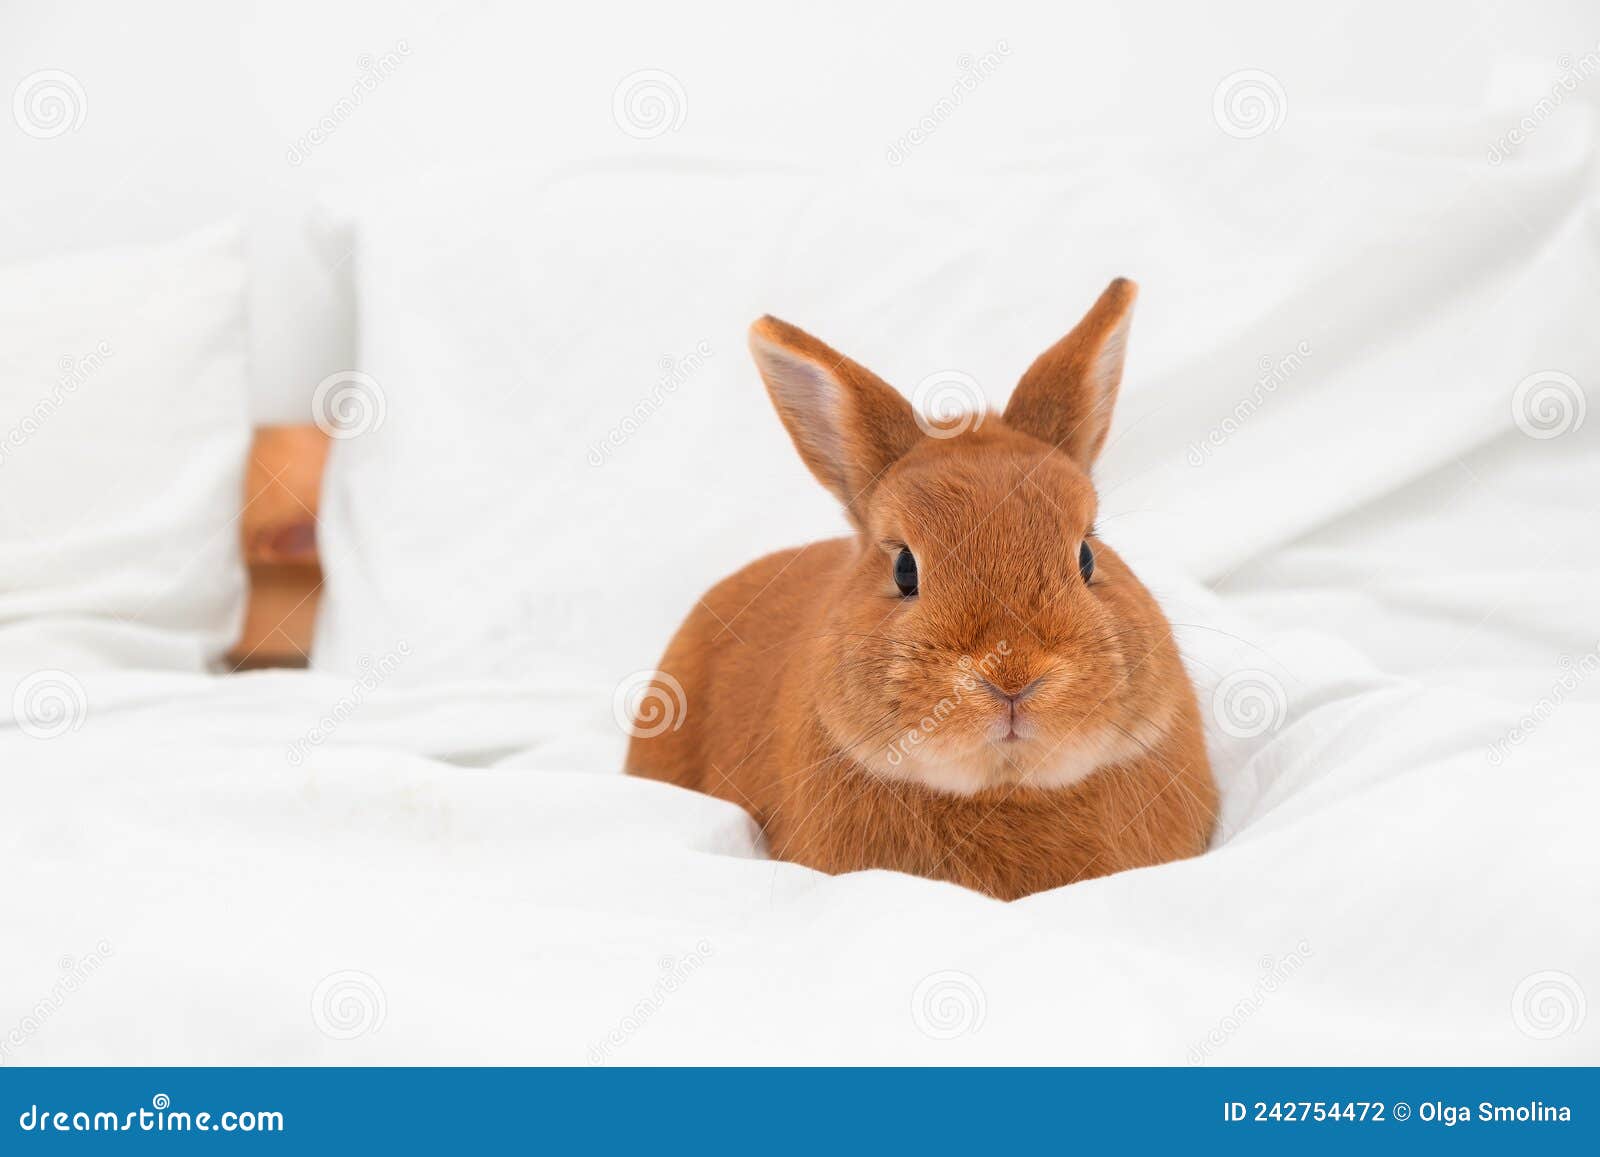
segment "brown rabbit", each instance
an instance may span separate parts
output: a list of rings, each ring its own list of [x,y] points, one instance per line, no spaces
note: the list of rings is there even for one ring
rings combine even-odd
[[[1152,597],[1093,529],[1097,502],[1089,471],[1107,436],[1136,286],[1117,279],[1073,331],[1031,364],[1005,410],[966,429],[921,425],[906,400],[872,373],[787,323],[766,316],[751,327],[750,346],[774,404],[807,466],[842,503],[858,533],[766,556],[716,585],[691,612],[664,654],[657,678],[677,680],[686,708],[677,728],[636,727],[627,770],[740,803],[761,823],[773,855],[831,873],[883,867],[950,881],[1008,900],[1098,875],[1199,854],[1213,831],[1217,801],[1193,693],[1166,620]]]

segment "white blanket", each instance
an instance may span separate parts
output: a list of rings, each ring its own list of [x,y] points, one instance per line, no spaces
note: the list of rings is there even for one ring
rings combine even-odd
[[[753,823],[733,805],[615,773],[623,745],[605,694],[498,683],[417,691],[386,686],[383,662],[359,682],[299,671],[209,678],[95,671],[52,686],[34,676],[32,722],[2,728],[0,1054],[5,1063],[407,1063],[898,1062],[928,1063],[1595,1062],[1600,1031],[1581,1019],[1600,978],[1593,914],[1600,899],[1600,853],[1590,825],[1600,806],[1593,760],[1600,710],[1574,693],[1508,738],[1527,706],[1383,675],[1344,643],[1307,630],[1262,631],[1182,581],[1160,585],[1199,683],[1226,805],[1214,850],[1196,860],[1090,881],[1007,905],[940,883],[880,871],[833,878],[766,859]]]

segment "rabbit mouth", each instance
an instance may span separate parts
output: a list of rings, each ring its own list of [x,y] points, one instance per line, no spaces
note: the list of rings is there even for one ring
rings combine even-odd
[[[989,745],[1004,751],[1016,751],[1034,737],[1034,726],[1013,717],[1013,719],[1002,719],[989,727]]]
[[[1038,729],[1030,719],[1020,714],[1014,708],[1008,713],[1004,713],[989,726],[986,737],[989,744],[1005,750],[1014,749],[1038,737]]]
[[[1066,738],[1042,741],[1008,737],[992,742],[992,748],[1007,761],[1002,779],[1022,786],[1053,790],[1073,786],[1105,767],[1127,760],[1138,754],[1139,746],[1110,728],[1093,728],[1073,733]]]
[[[1134,760],[1159,739],[1160,729],[1151,720],[1131,733],[1126,729],[1107,725],[1076,727],[1064,735],[1042,730],[1026,712],[1006,712],[960,748],[921,749],[889,762],[866,761],[869,770],[883,777],[915,783],[938,792],[963,796],[1001,787],[1058,790],[1070,788],[1103,769]]]

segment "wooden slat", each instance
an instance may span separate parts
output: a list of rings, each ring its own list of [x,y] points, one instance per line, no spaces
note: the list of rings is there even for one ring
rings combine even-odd
[[[235,669],[253,669],[267,667],[303,667],[308,663],[321,582],[321,573],[318,567],[257,565],[250,569],[251,592],[244,629],[239,643],[229,655],[230,664]]]
[[[304,666],[309,653],[321,579],[316,534],[322,476],[328,451],[328,438],[315,425],[263,427],[257,430],[247,474],[245,507],[242,519],[242,546],[250,574],[251,591],[244,632],[229,657],[234,668]]]
[[[256,434],[246,481],[246,506],[243,519],[246,559],[251,564],[316,566],[316,524],[322,476],[328,451],[328,438],[315,425],[261,427]]]

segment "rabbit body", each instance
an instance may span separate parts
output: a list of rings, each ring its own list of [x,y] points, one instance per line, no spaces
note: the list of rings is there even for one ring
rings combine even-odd
[[[777,409],[808,466],[839,497],[858,533],[763,557],[715,586],[694,606],[661,660],[658,676],[681,687],[681,716],[662,727],[641,719],[628,754],[628,772],[711,794],[743,806],[761,824],[771,855],[833,873],[881,867],[946,880],[1004,899],[1202,853],[1215,825],[1217,799],[1193,691],[1165,616],[1118,555],[1094,534],[1095,493],[1087,472],[1103,443],[1118,383],[1133,286],[1115,281],[1077,328],[1033,363],[1003,415],[988,414],[969,427],[920,420],[888,385],[810,336],[770,317],[752,327],[752,349]]]

